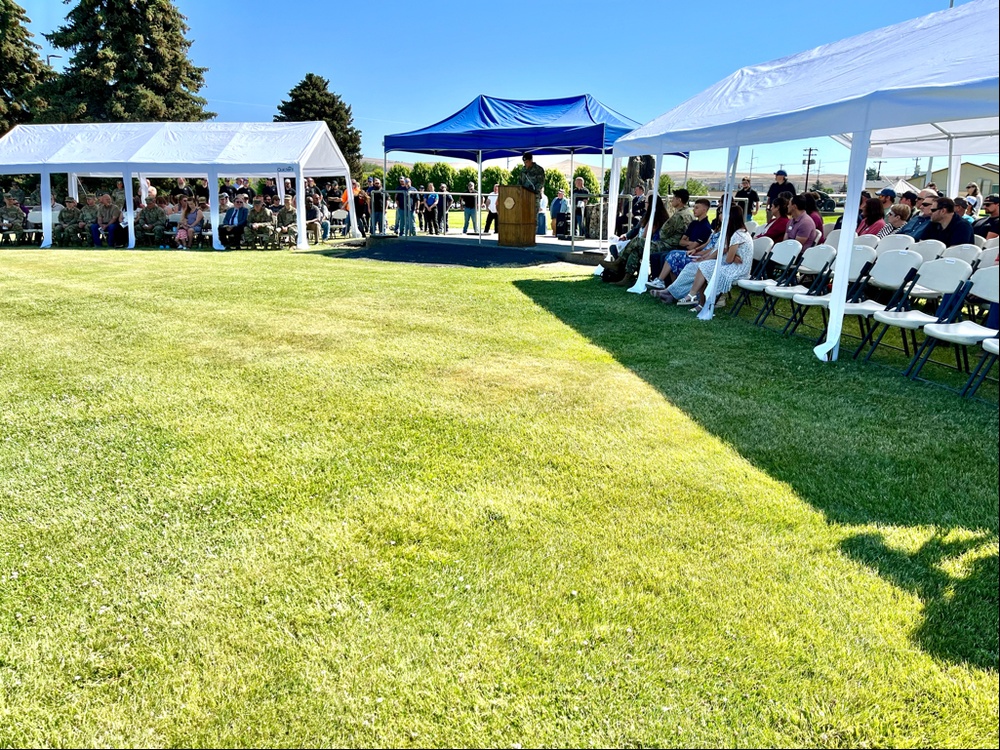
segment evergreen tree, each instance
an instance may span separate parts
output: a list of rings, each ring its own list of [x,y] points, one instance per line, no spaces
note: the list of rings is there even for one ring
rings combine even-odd
[[[495,166],[489,166],[482,169],[482,194],[492,192],[494,186],[511,184],[511,173],[503,167]]]
[[[387,191],[394,191],[399,189],[399,179],[402,177],[410,177],[410,171],[405,165],[399,164],[394,164],[389,169],[387,177],[383,184]]]
[[[278,114],[273,117],[275,122],[304,122],[325,121],[342,152],[352,175],[356,178],[362,174],[361,131],[353,126],[352,108],[344,102],[340,96],[330,91],[328,79],[309,72],[303,80],[291,90],[287,101],[282,101],[278,108]]]
[[[568,201],[570,198],[569,185],[567,180],[563,173],[557,169],[545,169],[545,192],[551,203],[556,198],[558,190],[562,189],[566,191],[565,195]]]
[[[212,118],[216,114],[205,110],[206,100],[197,95],[204,83],[205,68],[196,67],[187,56],[192,43],[184,36],[189,27],[171,0],[79,0],[67,15],[67,23],[45,37],[56,47],[73,52],[64,72],[43,89],[50,100],[46,120],[78,122],[197,122]]]
[[[426,186],[430,179],[431,167],[429,164],[421,162],[415,162],[412,167],[409,175],[414,187]]]
[[[27,27],[28,19],[23,8],[12,0],[0,0],[0,58],[3,62],[0,66],[0,137],[18,124],[32,121],[44,106],[37,93],[37,86],[52,77],[53,73],[41,60],[38,55],[39,46],[33,40],[33,36]]]
[[[446,184],[450,191],[454,192],[456,188],[456,184],[457,172],[451,164],[446,162],[437,162],[431,167],[429,175],[429,180],[435,184],[439,190],[442,184]],[[460,188],[464,191],[464,185]]]

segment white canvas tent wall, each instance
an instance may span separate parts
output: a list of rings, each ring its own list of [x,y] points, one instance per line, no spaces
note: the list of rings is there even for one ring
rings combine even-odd
[[[740,146],[850,133],[851,152],[846,206],[858,205],[865,176],[865,163],[870,143],[891,138],[901,128],[928,125],[939,132],[952,133],[979,127],[979,121],[995,118],[1000,110],[1000,8],[999,0],[974,0],[967,4],[829,44],[803,53],[743,69],[615,142],[615,156],[723,148],[729,148],[729,174],[733,176]],[[815,349],[821,359],[837,358],[852,243],[850,232],[843,234],[839,245],[828,341]],[[981,144],[997,144],[996,128],[979,136]],[[710,319],[715,305],[711,287],[702,317]],[[734,184],[726,187],[726,216]],[[901,62],[886,71],[885,60]],[[648,241],[642,269],[648,270]]]
[[[69,173],[71,189],[75,189],[75,176],[121,176],[130,187],[132,178],[161,177],[207,177],[212,209],[218,208],[218,179],[224,176],[274,176],[280,185],[285,178],[294,177],[297,185],[298,247],[306,249],[304,177],[338,176],[350,180],[349,167],[325,122],[285,123],[208,123],[142,123],[18,125],[0,140],[0,174],[36,173],[41,175],[42,199],[43,248],[51,245],[52,225],[50,174]],[[135,215],[131,190],[126,190],[126,218]],[[352,197],[350,209],[353,236],[359,236]],[[214,232],[215,247],[220,250],[218,231]],[[130,248],[135,244],[135,232],[131,232]]]

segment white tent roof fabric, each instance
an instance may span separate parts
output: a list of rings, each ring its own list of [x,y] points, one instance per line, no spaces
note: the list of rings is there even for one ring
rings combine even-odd
[[[997,0],[975,0],[964,5],[870,32],[764,64],[745,68],[615,142],[615,154],[626,156],[722,148],[872,130],[871,145],[885,144],[883,156],[942,155],[948,153],[946,133],[977,132],[974,143],[955,145],[955,153],[991,153],[997,151],[997,94],[1000,81],[1000,4]],[[984,131],[981,120],[994,123]],[[889,70],[885,61],[895,62]]]
[[[19,125],[0,140],[0,173],[74,172],[83,174],[132,172],[152,176],[189,176],[214,171],[221,175],[241,176],[290,172],[300,163],[305,176],[348,176],[347,163],[326,124],[322,122],[286,123],[211,123],[140,123]]]

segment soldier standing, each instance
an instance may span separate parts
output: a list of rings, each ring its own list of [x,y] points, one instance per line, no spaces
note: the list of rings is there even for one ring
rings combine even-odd
[[[545,181],[545,175],[544,168],[537,164],[533,160],[533,155],[526,151],[522,156],[524,170],[521,176],[521,185],[535,193],[536,201],[536,214],[538,211],[542,193],[544,189]]]
[[[121,180],[117,180],[115,188],[112,193],[112,202],[120,209],[124,208],[126,201],[126,195],[124,187],[124,182]]]
[[[77,201],[71,196],[67,196],[65,203],[65,207],[58,213],[57,223],[53,229],[53,240],[58,245],[67,245],[73,240],[77,238],[79,234],[78,226],[80,222],[81,211],[77,206]]]

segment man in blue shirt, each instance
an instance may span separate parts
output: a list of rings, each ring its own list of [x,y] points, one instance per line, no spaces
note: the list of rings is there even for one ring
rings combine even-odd
[[[570,207],[566,199],[564,189],[558,189],[557,196],[550,205],[550,214],[552,225],[552,230],[554,235],[564,234],[568,232],[568,220],[570,211]],[[560,231],[559,223],[564,220],[567,226],[564,231]]]
[[[931,213],[937,199],[935,191],[923,190],[915,207],[915,213],[906,224],[893,234],[907,235],[917,241],[924,239],[925,234],[931,223]]]

